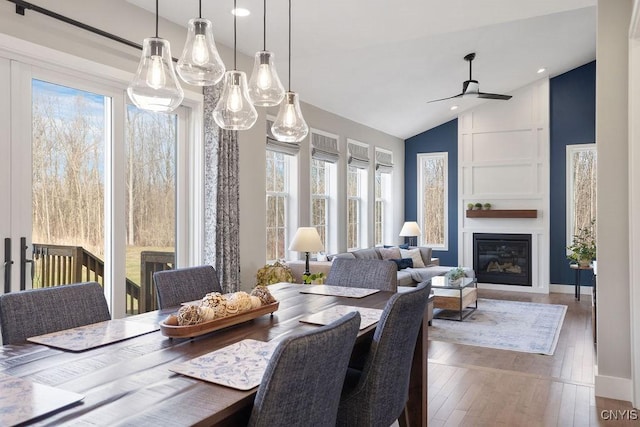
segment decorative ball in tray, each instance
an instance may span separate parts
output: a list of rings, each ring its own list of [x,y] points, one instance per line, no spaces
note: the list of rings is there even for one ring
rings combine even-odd
[[[256,286],[249,294],[243,291],[227,294],[223,294],[216,292],[206,294],[198,304],[190,303],[184,305],[174,314],[169,315],[160,325],[162,334],[169,337],[182,338],[194,337],[250,320],[277,310],[279,305],[266,286]]]

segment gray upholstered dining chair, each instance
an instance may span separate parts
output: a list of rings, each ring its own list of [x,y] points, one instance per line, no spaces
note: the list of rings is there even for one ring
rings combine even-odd
[[[20,343],[31,337],[108,320],[111,318],[103,289],[96,281],[80,283],[8,293],[0,296],[0,327],[4,345]]]
[[[337,426],[364,427],[389,426],[402,415],[408,398],[409,380],[412,360],[420,326],[424,317],[427,302],[431,287],[430,282],[423,282],[413,291],[393,295],[387,303],[376,328],[371,346],[362,371],[352,369],[348,370],[338,412]]]
[[[393,262],[387,260],[335,258],[333,261],[326,280],[324,284],[329,285],[375,289],[397,292],[397,265]]]
[[[207,265],[190,267],[171,270],[167,270],[155,272],[153,277],[155,285],[158,307],[159,309],[178,306],[182,303],[202,299],[207,293],[214,292],[222,292],[218,277],[214,267]]]
[[[351,312],[335,322],[312,331],[288,337],[281,341],[270,360],[256,395],[249,425],[253,427],[268,426],[295,426],[334,427],[336,419],[341,390],[343,386],[348,362],[360,325],[360,316],[358,312]]]

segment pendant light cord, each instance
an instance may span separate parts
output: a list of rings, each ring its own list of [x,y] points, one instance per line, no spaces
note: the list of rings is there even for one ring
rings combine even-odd
[[[155,37],[158,38],[159,19],[159,0],[156,0],[156,11],[155,30]]]
[[[201,20],[202,16],[202,0],[199,0],[199,17]]]
[[[263,51],[266,51],[266,0],[264,0],[263,3]]]
[[[288,81],[289,79],[288,86],[288,91],[291,92],[291,0],[289,0],[289,9],[288,13],[289,23],[289,51],[288,72],[289,76]]]
[[[237,23],[236,25],[237,17],[237,0],[234,0],[234,70],[236,70],[237,69],[236,64],[237,41]]]

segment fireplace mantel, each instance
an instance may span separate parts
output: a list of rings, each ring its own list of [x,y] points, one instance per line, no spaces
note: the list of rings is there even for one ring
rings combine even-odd
[[[537,218],[537,210],[534,209],[530,210],[515,209],[513,210],[497,210],[491,209],[489,210],[466,210],[466,217],[469,218]]]

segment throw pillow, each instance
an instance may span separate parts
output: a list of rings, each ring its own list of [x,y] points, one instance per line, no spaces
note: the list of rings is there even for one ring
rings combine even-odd
[[[383,260],[398,259],[402,258],[401,257],[400,249],[396,247],[391,247],[393,248],[378,248],[379,251]]]
[[[413,261],[413,268],[423,268],[425,267],[419,247],[414,249],[410,249],[408,250],[404,249],[400,249],[401,257],[404,258],[411,258]]]
[[[402,258],[400,259],[389,259],[389,261],[392,261],[396,263],[398,271],[399,270],[407,268],[412,268],[413,266],[413,262],[412,258]]]
[[[400,244],[398,247],[401,249],[409,249],[409,244],[407,243],[405,244]]]

